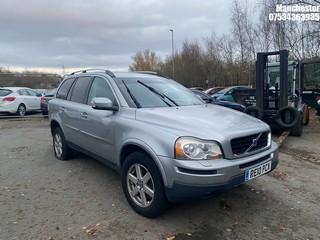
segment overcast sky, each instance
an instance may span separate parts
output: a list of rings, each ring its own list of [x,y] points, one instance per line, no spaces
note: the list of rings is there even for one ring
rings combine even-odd
[[[131,57],[137,52],[147,48],[163,58],[171,54],[171,46],[172,36],[169,29],[173,29],[175,49],[181,50],[182,41],[202,41],[204,37],[208,37],[214,32],[219,35],[230,31],[231,4],[233,0],[114,0],[0,0],[0,67],[19,67],[23,69],[56,68],[61,72],[63,67],[67,68],[106,67],[112,70],[127,70],[132,61]]]

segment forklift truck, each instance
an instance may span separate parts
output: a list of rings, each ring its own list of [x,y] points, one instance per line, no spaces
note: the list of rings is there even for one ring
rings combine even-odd
[[[304,124],[308,124],[309,116],[308,106],[302,101],[303,83],[303,78],[301,74],[301,64],[297,61],[288,61],[288,50],[279,50],[281,51],[257,53],[256,70],[256,80],[255,105],[249,106],[245,109],[245,112],[258,118],[264,121],[270,125],[271,129],[284,130],[290,129],[290,134],[294,136],[302,136],[302,128]],[[278,56],[280,62],[270,63],[269,58],[273,56]]]

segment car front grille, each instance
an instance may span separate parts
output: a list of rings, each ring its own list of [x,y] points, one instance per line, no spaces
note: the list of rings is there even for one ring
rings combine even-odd
[[[231,145],[232,151],[234,156],[236,156],[249,153],[266,147],[268,146],[269,138],[269,132],[261,132],[263,133],[259,133],[248,136],[243,137],[234,139],[231,140]]]

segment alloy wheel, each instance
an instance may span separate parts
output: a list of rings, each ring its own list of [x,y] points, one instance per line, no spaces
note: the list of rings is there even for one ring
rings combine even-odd
[[[140,164],[133,164],[129,169],[127,175],[127,186],[129,194],[132,200],[139,206],[143,208],[145,208],[151,205],[154,199],[154,196],[155,188],[153,179],[150,173],[147,168]]]
[[[62,140],[60,135],[59,134],[55,134],[54,141],[54,148],[55,152],[58,157],[61,157],[63,150]]]

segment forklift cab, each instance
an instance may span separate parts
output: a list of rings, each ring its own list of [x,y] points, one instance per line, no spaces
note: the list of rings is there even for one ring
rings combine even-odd
[[[285,89],[280,89],[281,84],[280,73],[280,66],[279,62],[275,62],[271,63],[267,63],[266,74],[268,75],[265,77],[266,81],[264,85],[265,91],[265,100],[264,105],[265,103],[264,109],[279,109],[280,105],[281,94],[284,94]],[[301,102],[302,83],[300,79],[299,70],[299,62],[295,61],[288,61],[287,82],[287,95],[288,103],[284,102],[282,107],[285,106],[290,106],[298,109]]]

